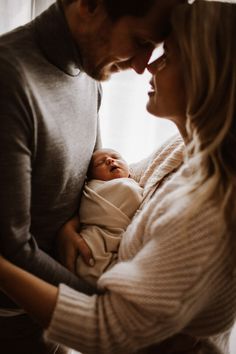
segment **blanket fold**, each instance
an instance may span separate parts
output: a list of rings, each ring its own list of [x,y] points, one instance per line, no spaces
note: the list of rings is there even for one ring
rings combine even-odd
[[[81,257],[78,257],[76,266],[77,274],[85,279],[90,283],[95,284],[100,275],[117,261],[117,253],[123,232],[125,231],[142,200],[142,195],[143,189],[133,180],[129,178],[120,178],[109,181],[91,180],[85,185],[81,202],[79,215],[81,224],[81,229],[80,234],[84,239],[92,251],[95,261],[95,267],[88,267],[83,261]]]

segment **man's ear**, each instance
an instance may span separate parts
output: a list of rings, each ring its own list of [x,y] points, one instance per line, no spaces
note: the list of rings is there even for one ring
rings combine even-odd
[[[97,9],[100,4],[100,0],[80,0],[80,11],[81,15],[86,15],[84,16],[92,15]]]

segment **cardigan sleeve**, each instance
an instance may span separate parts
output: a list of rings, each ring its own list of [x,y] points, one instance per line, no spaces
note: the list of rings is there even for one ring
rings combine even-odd
[[[216,235],[219,223],[209,209],[204,215],[197,215],[188,225],[180,219],[177,223],[174,217],[160,217],[157,223],[152,228],[151,235],[134,257],[117,264],[100,278],[99,285],[105,290],[104,294],[90,297],[77,292],[63,285],[60,286],[58,299],[50,326],[46,332],[49,339],[59,342],[84,353],[130,353],[160,342],[182,330],[199,314],[214,295],[214,290],[210,278],[214,273],[214,280],[218,277],[221,265],[220,256],[219,238],[213,239],[211,235]],[[126,231],[131,232],[132,227]],[[197,229],[200,222],[201,228]]]
[[[153,151],[150,155],[143,159],[135,163],[131,163],[130,165],[130,169],[131,177],[139,183],[142,179],[145,174],[148,174],[149,169],[157,158],[159,156],[165,151],[167,151],[167,157],[169,153],[169,152],[174,150],[181,142],[182,144],[182,139],[179,134],[177,134],[171,137],[157,149]],[[159,168],[158,167],[155,163],[155,168]],[[166,157],[166,152],[164,154]]]
[[[157,151],[153,152],[147,157],[135,163],[131,163],[129,167],[130,167],[130,172],[131,176],[135,181],[139,183],[142,177],[148,168],[148,167],[152,162],[154,159],[155,154],[156,156],[156,152]]]

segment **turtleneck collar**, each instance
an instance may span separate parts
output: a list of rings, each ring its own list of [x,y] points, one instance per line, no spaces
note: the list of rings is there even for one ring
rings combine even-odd
[[[72,37],[67,24],[62,7],[59,1],[57,1],[45,11],[35,19],[32,23],[38,44],[40,48],[48,60],[50,62],[61,70],[67,74],[71,76],[76,76],[80,73],[81,69],[81,61],[79,51],[77,46]]]

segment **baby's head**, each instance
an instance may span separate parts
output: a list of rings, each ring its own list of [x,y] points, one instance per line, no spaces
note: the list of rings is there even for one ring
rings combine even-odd
[[[88,179],[96,179],[106,181],[114,179],[119,178],[129,177],[129,168],[127,163],[118,152],[112,149],[99,149],[94,152],[91,159],[89,166],[87,175]]]

